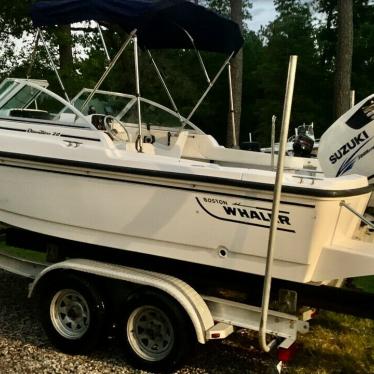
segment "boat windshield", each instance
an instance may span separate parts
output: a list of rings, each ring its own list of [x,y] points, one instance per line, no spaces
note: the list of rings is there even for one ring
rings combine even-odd
[[[22,79],[8,79],[3,82],[0,87],[0,117],[15,117],[33,120],[40,120],[44,122],[60,122],[74,124],[77,122],[78,117],[84,120],[83,116],[79,116],[79,111],[72,112],[73,107],[70,108],[70,113],[66,112],[62,114],[61,113],[64,108],[69,109],[66,102],[57,95],[46,89],[48,82],[44,81],[37,81]]]
[[[82,110],[82,107],[92,91],[91,89],[84,89],[71,101],[77,110],[81,111],[84,115],[99,114],[112,116],[129,126],[137,126],[138,122],[137,101],[136,96],[127,94],[98,90],[86,106]],[[174,128],[178,130],[183,126],[188,129],[194,130],[198,133],[203,133],[199,128],[189,121],[182,117],[174,111],[162,105],[147,99],[141,97],[141,112],[143,125],[161,128]]]

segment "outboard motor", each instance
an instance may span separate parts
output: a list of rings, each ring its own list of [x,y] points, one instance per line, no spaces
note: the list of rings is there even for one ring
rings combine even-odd
[[[306,158],[311,156],[313,150],[314,144],[314,140],[308,136],[304,134],[299,134],[301,135],[297,135],[295,139],[293,144],[293,148],[294,156],[298,157],[302,157]]]
[[[349,174],[359,174],[369,177],[369,182],[374,183],[374,95],[370,95],[345,113],[324,133],[320,140],[318,155],[319,162],[325,175],[329,177],[336,177]]]

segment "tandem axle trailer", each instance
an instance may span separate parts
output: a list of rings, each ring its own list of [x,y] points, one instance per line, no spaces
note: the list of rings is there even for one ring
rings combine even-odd
[[[213,296],[201,294],[184,281],[169,275],[125,266],[86,259],[70,259],[52,264],[34,262],[0,252],[0,268],[10,272],[30,279],[29,298],[37,297],[41,322],[48,337],[57,348],[68,353],[80,353],[90,351],[113,326],[118,326],[123,338],[125,350],[132,364],[140,368],[156,372],[170,372],[182,363],[196,342],[204,344],[210,340],[225,339],[238,328],[244,328],[259,331],[261,312],[260,307]],[[292,314],[271,310],[268,316],[267,333],[273,336],[272,345],[282,351],[282,357],[286,357],[288,351],[292,352],[298,333],[305,333],[310,329],[307,320],[311,315],[309,310],[298,316]],[[277,362],[276,371],[280,372],[281,362]]]

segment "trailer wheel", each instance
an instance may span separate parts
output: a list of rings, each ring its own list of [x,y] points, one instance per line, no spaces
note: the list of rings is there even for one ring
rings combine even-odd
[[[125,350],[132,363],[137,367],[146,370],[156,372],[169,372],[174,370],[180,365],[190,352],[196,341],[192,325],[188,317],[182,308],[175,300],[160,292],[151,290],[147,290],[131,299],[126,306],[125,318],[123,328],[125,340]]]
[[[40,320],[47,335],[51,342],[59,349],[64,352],[74,354],[85,353],[93,349],[99,342],[104,332],[105,312],[105,307],[103,299],[94,287],[86,279],[73,275],[69,275],[61,278],[54,278],[52,286],[44,285],[44,289],[41,293],[40,314]]]

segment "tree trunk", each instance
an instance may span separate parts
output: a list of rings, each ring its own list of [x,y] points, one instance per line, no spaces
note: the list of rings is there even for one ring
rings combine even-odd
[[[229,111],[228,120],[226,143],[227,147],[231,147],[239,145],[240,126],[241,114],[242,88],[243,64],[243,50],[241,49],[234,58],[231,63],[232,77],[232,86],[234,107],[235,125],[235,140],[233,134],[233,126],[231,113]],[[231,17],[234,22],[238,23],[242,31],[243,27],[243,0],[230,0],[231,10]]]
[[[335,118],[338,118],[350,108],[350,90],[352,65],[353,43],[353,7],[352,0],[338,0],[338,25],[336,67],[335,75],[334,98],[334,110]]]
[[[71,29],[70,25],[64,25],[60,26],[57,32],[57,37],[59,49],[60,72],[61,78],[64,84],[70,81],[74,72],[72,44],[73,44],[72,38]]]

